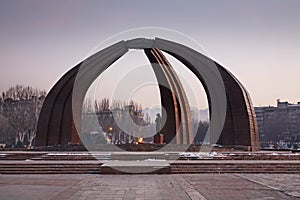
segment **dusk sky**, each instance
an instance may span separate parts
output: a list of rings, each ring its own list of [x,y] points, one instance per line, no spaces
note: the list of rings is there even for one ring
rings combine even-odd
[[[39,0],[34,1],[0,0],[0,22],[1,28],[0,41],[1,65],[0,82],[0,92],[18,83],[31,86],[48,91],[62,75],[86,57],[101,42],[113,35],[126,30],[145,27],[158,27],[170,29],[183,33],[197,41],[203,48],[207,54],[229,70],[240,80],[250,93],[254,106],[267,105],[275,105],[277,99],[297,103],[300,99],[300,83],[300,1],[265,0],[249,1],[184,1],[180,0],[150,1],[131,0],[125,1],[111,1],[53,0],[49,1]]]

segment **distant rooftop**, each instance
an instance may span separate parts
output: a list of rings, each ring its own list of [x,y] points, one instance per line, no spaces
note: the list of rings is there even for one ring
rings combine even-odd
[[[256,109],[261,108],[300,108],[300,102],[295,103],[297,104],[290,103],[286,101],[282,102],[279,100],[277,100],[277,107],[271,106],[261,106],[255,107]]]

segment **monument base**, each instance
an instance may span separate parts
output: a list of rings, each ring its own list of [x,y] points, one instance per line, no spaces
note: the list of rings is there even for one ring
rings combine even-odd
[[[227,146],[202,144],[181,145],[183,144],[164,144],[146,143],[141,144],[104,144],[85,146],[81,144],[55,145],[51,146],[40,147],[36,147],[32,149],[18,149],[18,150],[41,151],[118,151],[141,152],[147,152],[160,151],[165,152],[163,151],[169,152],[167,151],[174,152],[201,152],[199,151],[205,152],[214,151],[218,152],[231,151],[251,151],[251,148],[248,146]],[[15,148],[10,150],[16,150]]]

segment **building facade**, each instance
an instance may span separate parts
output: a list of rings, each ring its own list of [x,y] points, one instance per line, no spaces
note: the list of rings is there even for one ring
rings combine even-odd
[[[296,104],[292,104],[287,102],[282,102],[278,100],[277,103],[277,107],[270,106],[264,107],[255,107],[256,117],[257,119],[260,138],[261,147],[264,148],[272,147],[273,148],[299,148],[300,136],[300,101]]]

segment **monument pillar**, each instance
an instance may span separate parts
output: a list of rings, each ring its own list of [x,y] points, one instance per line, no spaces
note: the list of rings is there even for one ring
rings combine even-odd
[[[155,48],[150,49],[146,49],[144,50],[151,64],[156,76],[159,85],[159,89],[161,98],[161,104],[166,112],[162,112],[162,119],[165,123],[162,128],[161,131],[164,137],[164,143],[171,143],[174,137],[173,143],[180,144],[192,144],[194,139],[192,127],[192,123],[189,103],[181,82],[174,69],[160,50]]]

